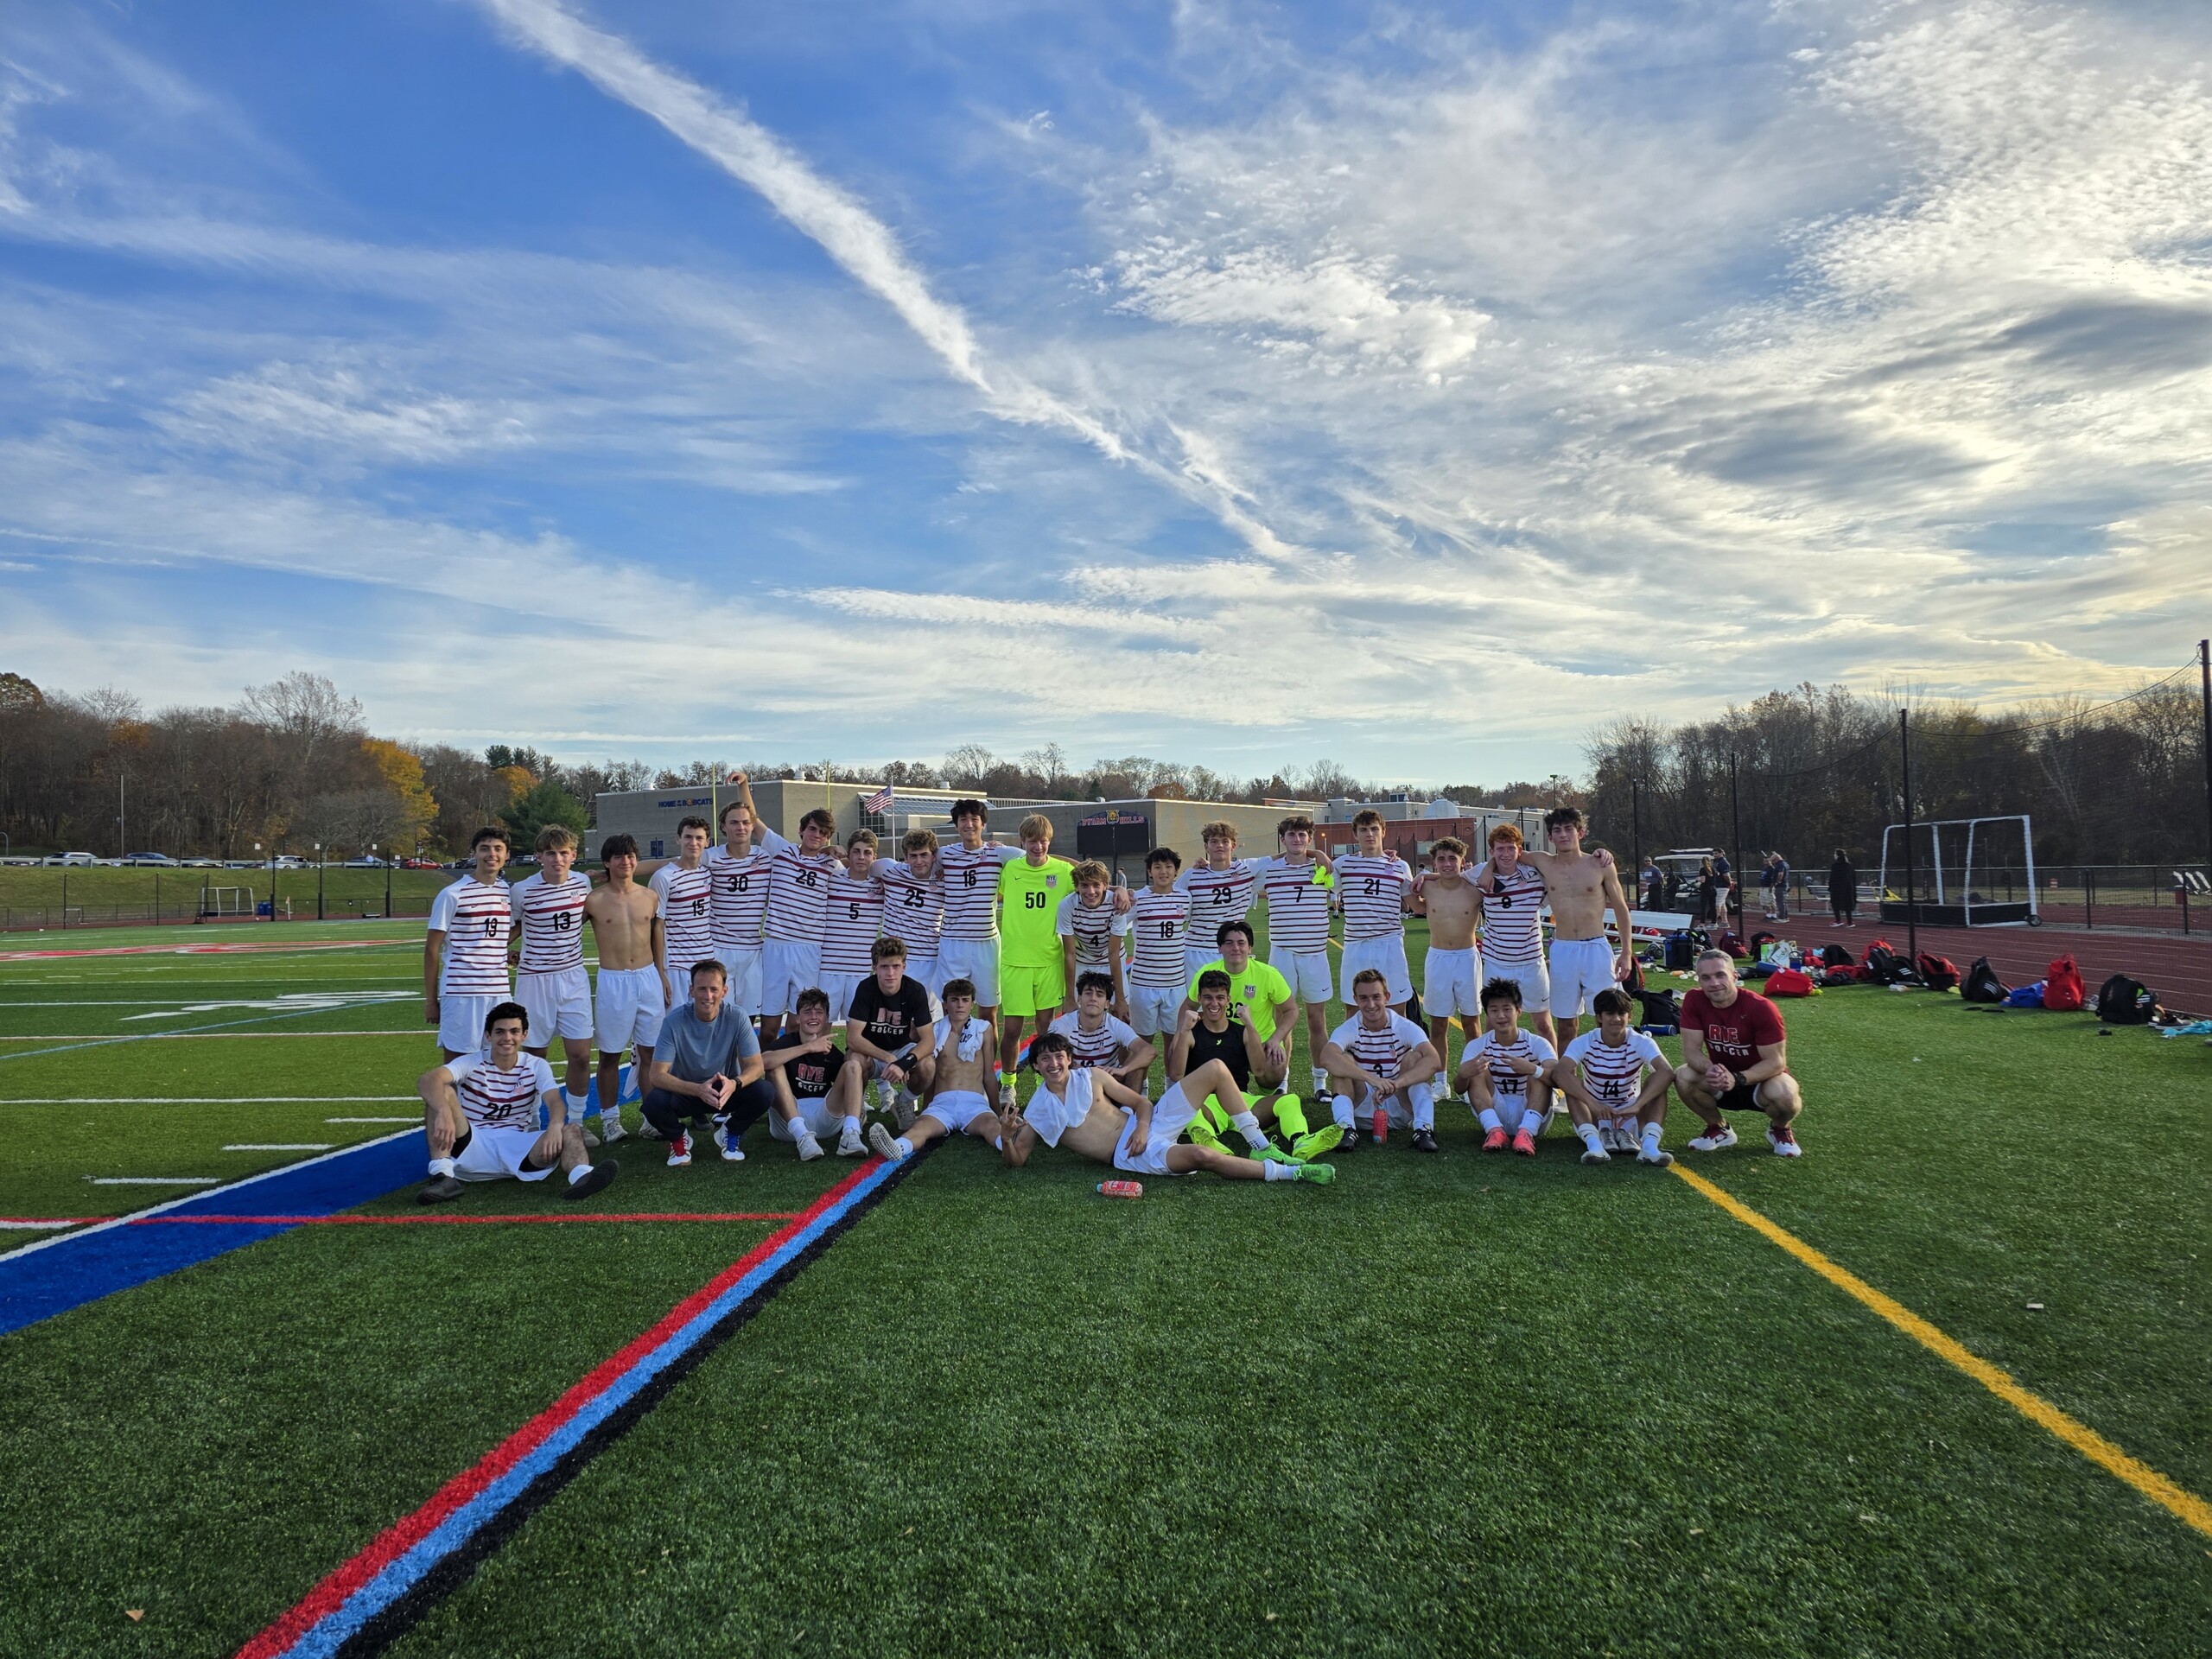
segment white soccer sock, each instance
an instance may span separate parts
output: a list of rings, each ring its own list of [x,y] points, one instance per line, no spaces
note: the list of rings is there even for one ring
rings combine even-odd
[[[1349,1096],[1339,1094],[1333,1096],[1332,1103],[1332,1119],[1338,1125],[1348,1130],[1354,1128],[1356,1122],[1352,1103]]]
[[[586,1115],[588,1101],[588,1095],[569,1092],[564,1088],[563,1097],[567,1116],[567,1120],[569,1123],[581,1125]]]
[[[1656,1153],[1659,1148],[1662,1133],[1662,1124],[1656,1122],[1643,1126],[1641,1137],[1642,1146],[1644,1151]]]
[[[1313,1092],[1318,1095],[1326,1093],[1328,1090],[1328,1074],[1325,1068],[1317,1067],[1313,1068]]]
[[[455,1160],[452,1156],[430,1159],[429,1165],[429,1172],[434,1177],[453,1177],[455,1168]]]
[[[1299,1177],[1300,1165],[1270,1161],[1263,1165],[1263,1179],[1270,1181],[1296,1180]]]
[[[1596,1126],[1592,1123],[1581,1123],[1575,1126],[1578,1134],[1588,1149],[1593,1151],[1603,1151],[1601,1137]]]
[[[1433,1096],[1418,1096],[1414,1098],[1412,1108],[1412,1127],[1415,1132],[1433,1130]]]
[[[1265,1148],[1269,1143],[1267,1135],[1260,1127],[1255,1113],[1248,1110],[1232,1115],[1231,1124],[1242,1133],[1249,1147],[1255,1149]]]
[[[586,1178],[591,1172],[591,1166],[588,1164],[579,1164],[569,1170],[568,1173],[568,1180],[572,1185]]]
[[[1485,1132],[1494,1132],[1501,1130],[1503,1127],[1499,1114],[1493,1107],[1483,1107],[1478,1113],[1478,1120]]]
[[[894,1145],[902,1159],[913,1156],[915,1150],[912,1141],[907,1136],[899,1136],[894,1141]]]

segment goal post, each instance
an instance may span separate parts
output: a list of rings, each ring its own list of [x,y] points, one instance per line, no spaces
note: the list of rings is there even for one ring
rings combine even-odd
[[[1885,827],[1879,880],[1879,916],[1884,922],[1956,926],[2040,925],[2031,823],[2028,815],[2006,816],[1897,823]],[[1909,864],[1911,871],[1911,903],[1904,891]]]
[[[200,915],[209,917],[234,916],[253,916],[255,904],[253,889],[246,887],[202,887]]]

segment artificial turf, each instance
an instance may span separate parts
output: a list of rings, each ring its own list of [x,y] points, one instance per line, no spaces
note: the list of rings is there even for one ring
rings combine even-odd
[[[2208,1610],[2207,1542],[1660,1170],[1582,1167],[1562,1130],[1534,1161],[1480,1156],[1463,1108],[1443,1115],[1444,1156],[1363,1150],[1328,1189],[1160,1181],[1135,1205],[1098,1200],[1096,1168],[1048,1153],[1015,1173],[968,1141],[937,1154],[559,1495],[395,1649],[400,1653],[900,1652],[2196,1652]],[[226,1652],[763,1234],[772,1224],[308,1227],[0,1338],[0,1652]],[[1694,1167],[2187,1488],[2211,1489],[2202,1414],[2204,1047],[2068,1016],[1974,1014],[1951,1000],[1853,989],[1789,1008],[1808,1155],[1789,1164],[1748,1143]],[[124,1043],[0,1064],[0,1097],[209,1095],[211,1105],[10,1106],[0,1214],[97,1214],[175,1194],[83,1184],[87,1170],[211,1158],[222,1143],[376,1135],[319,1118],[407,1113],[402,1103],[223,1105],[222,1096],[409,1093],[432,1043],[405,1001],[231,1035]],[[414,959],[389,948],[268,958],[141,957],[0,963],[0,1033],[115,1033],[102,1001],[404,985]],[[626,1142],[607,1211],[797,1210],[850,1167],[800,1165],[756,1129],[746,1165],[664,1168],[656,1146]],[[543,1211],[550,1195],[502,1187],[463,1200],[472,1212]],[[1679,1156],[1694,1123],[1677,1107],[1668,1140]]]

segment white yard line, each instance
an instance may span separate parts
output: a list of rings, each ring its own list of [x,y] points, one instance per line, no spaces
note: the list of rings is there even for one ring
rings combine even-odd
[[[149,1178],[143,1177],[103,1178],[86,1176],[85,1179],[92,1184],[102,1185],[218,1185],[223,1184],[223,1177],[207,1177]]]
[[[319,1152],[330,1150],[335,1143],[233,1143],[225,1145],[221,1149],[227,1153],[276,1151],[302,1151]]]

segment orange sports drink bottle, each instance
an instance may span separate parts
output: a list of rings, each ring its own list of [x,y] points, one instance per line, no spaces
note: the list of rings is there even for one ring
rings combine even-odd
[[[1379,1146],[1386,1143],[1389,1123],[1389,1114],[1387,1109],[1378,1106],[1373,1112],[1371,1121],[1371,1137],[1374,1142]]]
[[[1140,1198],[1144,1192],[1141,1181],[1114,1179],[1098,1183],[1096,1188],[1097,1193],[1110,1198],[1132,1199]]]

